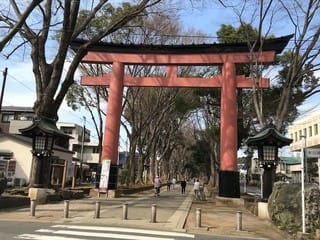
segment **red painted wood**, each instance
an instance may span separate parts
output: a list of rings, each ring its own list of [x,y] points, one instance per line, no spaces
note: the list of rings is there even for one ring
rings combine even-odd
[[[111,79],[110,80],[110,89],[109,93],[107,111],[107,115],[104,133],[104,138],[103,142],[101,160],[111,160],[111,164],[117,164],[118,156],[118,150],[120,127],[120,122],[122,110],[123,81],[124,73],[124,64],[118,62],[113,63]]]
[[[197,87],[201,88],[206,87],[212,88],[221,87],[222,75],[216,75],[211,78],[204,78],[188,77],[184,78],[180,77],[170,77],[172,76],[164,77],[143,77],[135,78],[125,74],[124,79],[124,86],[149,87]],[[92,86],[109,86],[110,84],[111,74],[100,76],[85,76],[81,77],[81,85]],[[253,85],[253,80],[250,79],[243,76],[236,76],[236,80],[237,88],[251,88]],[[257,87],[264,88],[269,88],[269,80],[263,77],[258,83]]]
[[[114,62],[121,62],[125,64],[142,65],[166,65],[164,66],[173,65],[199,65],[203,66],[208,65],[216,65],[223,64],[227,60],[236,63],[248,63],[250,60],[250,53],[213,53],[191,54],[162,54],[122,53],[96,52],[91,52],[89,51],[86,56],[82,60],[82,62],[89,63],[96,63],[111,64]],[[268,51],[257,54],[256,59],[250,61],[257,61],[261,63],[270,63],[274,61],[275,55],[275,51]]]
[[[221,95],[221,110],[220,143],[220,171],[237,171],[237,108],[236,85],[235,65],[231,62],[226,62],[223,67],[223,71],[224,81],[222,82]]]

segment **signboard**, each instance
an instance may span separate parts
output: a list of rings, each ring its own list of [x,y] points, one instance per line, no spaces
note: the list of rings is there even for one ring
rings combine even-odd
[[[102,163],[101,170],[100,181],[99,188],[99,192],[104,193],[106,193],[108,188],[109,175],[110,171],[111,160],[103,160]]]
[[[312,158],[320,158],[320,148],[309,148],[305,149],[306,158],[307,157]]]

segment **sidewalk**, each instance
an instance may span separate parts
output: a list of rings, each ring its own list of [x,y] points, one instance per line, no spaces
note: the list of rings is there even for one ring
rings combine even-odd
[[[214,235],[228,236],[247,237],[253,239],[290,239],[288,235],[280,231],[268,221],[260,219],[249,212],[245,209],[241,209],[231,206],[225,206],[217,203],[213,200],[201,201],[193,201],[192,185],[187,187],[187,194],[182,195],[180,192],[180,187],[176,185],[175,189],[167,191],[163,187],[159,197],[154,197],[153,190],[114,199],[96,198],[91,198],[69,201],[69,214],[68,218],[64,218],[65,202],[45,204],[36,206],[35,217],[31,216],[30,208],[20,208],[4,210],[0,210],[0,221],[15,221],[50,222],[53,224],[70,223],[69,224],[97,225],[134,228],[139,228],[161,230],[166,230]],[[236,228],[237,221],[236,215],[237,211],[242,211],[242,230],[237,232]],[[196,228],[196,209],[201,208],[201,228]],[[97,200],[100,202],[100,218],[94,218]],[[127,204],[127,219],[123,219],[124,213],[124,204]],[[152,212],[155,208],[156,222],[152,222]]]

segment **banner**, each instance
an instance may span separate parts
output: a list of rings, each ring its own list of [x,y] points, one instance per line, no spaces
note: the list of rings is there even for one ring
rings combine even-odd
[[[108,188],[109,175],[110,171],[111,160],[103,160],[102,163],[101,170],[100,181],[99,188],[99,192],[104,193],[106,193]]]

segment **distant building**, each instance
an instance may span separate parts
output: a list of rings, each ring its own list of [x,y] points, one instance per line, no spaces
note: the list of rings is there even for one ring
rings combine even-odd
[[[13,134],[0,133],[0,171],[4,172],[5,176],[8,177],[11,185],[18,185],[28,183],[30,179],[32,160],[33,157],[31,152],[32,146],[32,139],[21,135]],[[64,166],[67,169],[66,174],[66,181],[70,181],[73,175],[72,152],[67,150],[56,145],[53,147],[52,164],[51,172],[52,174],[52,185],[56,184],[60,185],[62,182],[64,171]]]
[[[32,108],[24,107],[16,107],[12,106],[8,107],[4,106],[0,114],[1,118],[0,125],[0,159],[4,160],[5,155],[10,155],[12,160],[16,161],[16,170],[10,172],[6,171],[6,175],[10,175],[14,174],[15,179],[23,179],[27,182],[29,181],[32,159],[31,149],[32,147],[32,139],[22,136],[19,130],[31,125],[34,116],[34,112]],[[82,166],[84,180],[87,175],[91,175],[90,168],[96,169],[99,163],[99,153],[98,144],[90,143],[90,131],[74,123],[64,123],[58,122],[57,127],[72,138],[65,142],[57,141],[53,151],[52,163],[55,168],[54,174],[56,179],[59,179],[59,174],[61,175],[63,171],[57,167],[62,165],[60,159],[68,161],[67,168],[69,177],[75,175],[79,177],[79,173],[77,173],[80,165]],[[7,168],[8,164],[6,159],[5,161],[0,162],[0,168]],[[66,152],[68,157],[65,154],[62,159],[60,152]]]
[[[21,133],[17,130],[11,130],[10,132],[10,125],[12,128],[12,126],[11,122],[15,120],[21,121],[19,122],[22,123],[23,127],[25,127],[33,120],[34,114],[34,110],[30,107],[24,107],[6,106],[2,106],[1,111],[0,132],[5,133],[12,133],[19,134]],[[17,129],[20,126],[16,125]],[[27,123],[27,125],[25,124],[23,123]]]
[[[300,151],[302,146],[303,145],[308,148],[320,148],[320,110],[318,110],[308,116],[305,117],[295,122],[290,125],[288,130],[290,138],[294,140],[290,146],[291,151]]]

